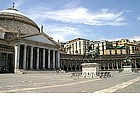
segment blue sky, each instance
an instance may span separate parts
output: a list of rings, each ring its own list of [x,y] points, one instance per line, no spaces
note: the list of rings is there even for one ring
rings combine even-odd
[[[13,2],[15,2],[15,7],[21,12],[29,17],[36,22],[39,26],[44,25],[44,32],[46,33],[57,41],[58,39],[63,42],[79,37],[88,39],[93,40],[114,40],[122,38],[126,38],[131,39],[140,40],[140,1],[138,0],[81,0],[43,0],[29,0],[31,1],[23,0],[14,0],[16,1],[10,0],[6,1],[4,0],[0,0],[0,11],[11,7]]]

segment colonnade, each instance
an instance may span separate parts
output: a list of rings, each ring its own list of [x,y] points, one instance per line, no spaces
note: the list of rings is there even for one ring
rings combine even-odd
[[[123,61],[124,61],[122,58],[121,60],[117,61],[119,60],[100,60],[102,61],[98,60],[97,63],[101,64],[99,65],[100,69],[101,70],[117,70],[122,69],[124,65]],[[60,61],[61,63],[60,68],[67,71],[80,70],[81,70],[81,64],[84,62],[81,60],[82,61],[78,60],[73,60],[65,59],[61,59]],[[132,68],[133,68],[137,69],[138,67],[138,63],[136,59],[134,60],[132,60]]]
[[[121,60],[117,61],[119,60],[103,60],[98,62],[100,65],[100,70],[118,70],[123,68],[124,64],[124,60],[123,59]],[[132,68],[138,69],[136,68],[138,68],[137,65],[137,60],[132,60]]]
[[[37,46],[26,44],[20,44],[15,46],[15,73],[20,69],[42,70],[51,69],[57,69],[62,68],[60,69],[71,71],[75,70],[79,70],[81,69],[81,65],[83,62],[83,60],[79,58],[75,59],[70,58],[66,59],[64,58],[62,59],[61,57],[61,65],[60,62],[60,54],[59,50],[56,49],[52,47],[53,48],[49,47]],[[117,70],[122,69],[124,64],[123,61],[125,60],[121,59],[120,60],[114,59],[110,59],[106,60],[97,60],[97,64],[98,62],[100,65],[100,70]],[[135,60],[137,59],[132,59],[132,67],[134,68],[138,68],[139,66],[139,61]]]
[[[20,69],[29,69],[33,70],[34,69],[38,70],[53,69],[59,69],[60,67],[60,52],[56,49],[52,48],[48,48],[40,46],[35,46],[35,47],[30,45],[24,44],[20,44],[15,46],[15,73]]]
[[[61,63],[60,66],[61,69],[67,71],[77,71],[81,70],[81,66],[82,60],[75,60],[63,59],[65,60],[61,59],[60,62]]]

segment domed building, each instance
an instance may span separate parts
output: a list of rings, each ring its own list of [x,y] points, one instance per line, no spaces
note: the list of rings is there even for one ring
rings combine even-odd
[[[13,72],[18,73],[22,70],[28,70],[26,69],[35,70],[56,69],[60,68],[60,56],[59,45],[51,38],[46,34],[43,31],[43,27],[42,25],[41,30],[36,23],[26,16],[20,12],[13,6],[12,8],[7,8],[9,9],[0,11],[0,72]]]
[[[36,34],[40,32],[40,30],[36,23],[27,17],[23,14],[13,7],[14,8],[9,8],[6,10],[4,10],[0,11],[0,26],[4,28],[10,32],[16,32],[20,31],[21,36],[22,35],[25,35]]]

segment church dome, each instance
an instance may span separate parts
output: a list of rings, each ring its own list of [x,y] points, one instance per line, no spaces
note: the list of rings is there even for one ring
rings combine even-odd
[[[9,31],[10,32],[18,32],[20,29],[20,34],[23,35],[27,35],[36,34],[40,32],[40,30],[36,23],[29,18],[27,17],[16,9],[15,10],[14,6],[11,8],[6,9],[8,10],[4,10],[0,11],[0,27],[2,27]]]

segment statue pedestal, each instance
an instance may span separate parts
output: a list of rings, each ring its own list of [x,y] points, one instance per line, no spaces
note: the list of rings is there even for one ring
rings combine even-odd
[[[123,73],[132,73],[132,66],[130,65],[128,66],[123,66]]]
[[[83,63],[82,66],[82,73],[81,77],[86,78],[93,78],[97,77],[97,73],[99,72],[99,64],[97,63]]]

